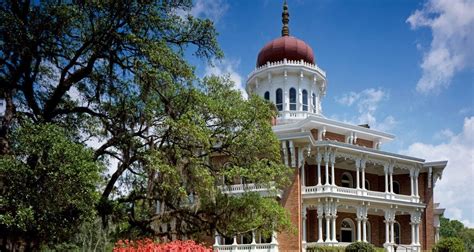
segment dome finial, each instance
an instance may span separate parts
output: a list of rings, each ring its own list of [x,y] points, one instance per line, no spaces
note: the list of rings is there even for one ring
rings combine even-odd
[[[289,29],[288,25],[289,21],[289,15],[287,2],[288,1],[284,0],[282,16],[282,21],[283,25],[281,34],[283,35],[281,36],[289,36]]]

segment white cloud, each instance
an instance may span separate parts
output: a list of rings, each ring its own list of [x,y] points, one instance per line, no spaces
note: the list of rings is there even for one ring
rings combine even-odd
[[[416,88],[418,92],[426,94],[431,93],[437,93],[442,89],[448,87],[454,75],[467,67],[472,67],[474,59],[474,1],[470,0],[429,0],[421,10],[417,10],[406,20],[410,25],[413,30],[422,27],[427,27],[431,29],[433,39],[429,49],[425,54],[421,66],[423,72]]]
[[[445,140],[442,144],[435,145],[418,142],[410,145],[407,150],[402,150],[400,153],[407,155],[423,158],[429,161],[448,160],[448,164],[443,173],[442,179],[437,182],[435,189],[435,201],[441,203],[442,207],[447,208],[445,215],[449,218],[453,218],[463,222],[466,226],[474,227],[474,197],[472,197],[474,176],[474,117],[464,118],[464,123],[462,132],[455,134],[451,131],[443,130],[450,133],[445,134]]]
[[[382,101],[387,100],[389,97],[388,93],[380,88],[376,89],[370,88],[357,93],[358,92],[352,92],[344,94],[340,97],[336,97],[336,101],[341,104],[349,107],[355,105],[357,106],[358,116],[349,121],[358,124],[369,124],[373,128],[384,131],[387,131],[393,128],[397,122],[393,116],[388,116],[384,118],[381,122],[378,122],[375,116],[377,110],[379,105]]]
[[[245,90],[244,83],[242,82],[242,78],[240,74],[236,71],[236,69],[240,64],[240,60],[222,60],[218,62],[216,62],[212,65],[210,65],[206,66],[205,72],[205,76],[216,75],[218,76],[223,75],[229,75],[230,79],[234,82],[234,87],[236,90],[240,90],[244,98],[248,98],[247,93]]]
[[[218,22],[224,14],[225,14],[229,7],[228,3],[223,0],[197,0],[194,4],[193,8],[191,9],[190,14],[197,17],[203,17],[208,18],[214,21],[214,22]]]

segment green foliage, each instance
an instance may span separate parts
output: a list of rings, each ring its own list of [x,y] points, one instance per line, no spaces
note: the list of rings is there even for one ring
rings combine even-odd
[[[440,234],[441,238],[448,238],[452,237],[461,239],[463,241],[464,245],[466,251],[474,251],[474,229],[466,227],[459,221],[455,220],[451,220],[442,216],[440,218]]]
[[[314,247],[309,247],[305,250],[308,252],[344,252],[345,250],[345,248],[344,247],[330,246],[312,246]]]
[[[461,239],[453,237],[448,237],[450,238],[442,238],[433,248],[433,252],[461,252],[466,251],[464,247],[463,241]]]
[[[464,228],[464,226],[460,221],[456,220],[451,220],[447,218],[441,216],[440,219],[440,236],[443,237],[459,237],[459,235],[462,231]]]
[[[103,166],[93,160],[93,154],[92,150],[74,142],[68,132],[57,126],[50,124],[41,124],[33,125],[27,123],[13,132],[13,139],[12,154],[0,156],[0,174],[8,179],[2,179],[4,192],[1,198],[0,226],[3,233],[16,234],[24,234],[36,241],[43,241],[44,243],[65,241],[75,232],[83,220],[91,217],[94,213],[94,205],[99,198],[97,188]]]
[[[372,244],[365,242],[355,242],[353,243],[352,243],[346,247],[345,246],[345,251],[348,252],[374,252],[376,251],[374,246]]]

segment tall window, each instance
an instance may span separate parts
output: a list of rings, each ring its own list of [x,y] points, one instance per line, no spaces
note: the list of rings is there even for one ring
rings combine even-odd
[[[302,110],[304,111],[308,111],[308,92],[305,90],[302,91],[303,108]]]
[[[400,185],[398,181],[393,181],[393,192],[396,194],[400,194]]]
[[[344,219],[341,224],[340,234],[341,242],[353,242],[353,235],[354,233],[353,228],[353,224],[351,220],[349,219]]]
[[[270,100],[270,92],[268,91],[266,91],[264,95],[264,99],[268,101]]]
[[[294,88],[290,88],[289,93],[290,110],[296,110],[296,89]]]
[[[276,104],[278,111],[282,111],[283,110],[283,106],[282,102],[283,98],[282,89],[280,88],[276,90]]]
[[[353,186],[353,180],[351,174],[346,172],[346,173],[343,174],[341,180],[341,186],[344,187],[352,188]]]
[[[313,92],[312,94],[312,105],[313,113],[316,113],[316,96]]]
[[[396,244],[400,244],[400,240],[401,238],[400,234],[401,234],[400,224],[397,222],[395,222],[394,225],[394,239]]]

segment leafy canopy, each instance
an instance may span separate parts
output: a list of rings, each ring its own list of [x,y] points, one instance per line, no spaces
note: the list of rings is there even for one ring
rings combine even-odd
[[[91,1],[4,1],[0,3],[0,94],[6,101],[6,110],[0,126],[0,153],[5,164],[1,166],[19,178],[10,184],[3,183],[2,190],[18,189],[25,199],[21,201],[6,202],[0,213],[6,217],[4,227],[10,235],[12,230],[30,230],[22,225],[33,216],[42,216],[42,209],[29,207],[27,199],[36,193],[21,185],[27,181],[36,181],[36,175],[26,156],[36,154],[30,144],[19,139],[31,137],[30,131],[38,131],[39,137],[47,137],[50,126],[52,132],[64,132],[66,140],[48,137],[42,140],[52,146],[62,143],[63,150],[71,147],[75,158],[68,164],[61,155],[54,155],[40,149],[37,154],[42,166],[46,164],[43,178],[55,181],[55,170],[69,169],[63,173],[83,178],[81,171],[87,174],[91,151],[80,152],[73,146],[83,146],[84,142],[93,143],[91,166],[100,167],[102,162],[108,162],[110,168],[103,174],[104,182],[95,187],[101,199],[90,196],[73,202],[79,207],[88,200],[88,207],[94,206],[105,224],[112,222],[116,224],[119,236],[127,238],[146,235],[199,237],[213,235],[215,231],[228,235],[255,230],[266,232],[288,228],[289,222],[286,213],[274,197],[264,198],[250,193],[234,198],[221,193],[222,182],[237,179],[279,187],[285,183],[288,170],[280,162],[279,144],[271,130],[270,119],[274,114],[269,104],[254,95],[245,101],[227,78],[212,77],[200,81],[183,55],[193,52],[200,59],[210,61],[223,57],[217,43],[217,34],[211,21],[180,14],[192,8],[192,0],[155,0],[145,1],[123,0],[95,0]],[[68,240],[61,232],[79,226],[64,224],[90,217],[90,211],[78,211],[77,218],[48,218],[48,225],[58,227],[38,238],[38,243],[54,240]],[[52,191],[48,184],[38,183],[35,188],[39,192],[51,192],[44,200],[39,198],[37,205],[46,204],[51,212],[61,212],[65,206],[59,201],[48,201],[48,197],[54,198],[58,192],[76,190],[72,184],[63,183],[61,190]],[[175,219],[175,231],[164,231],[160,227]],[[6,210],[20,206],[25,209],[16,216]],[[17,236],[24,239],[31,237],[23,233]],[[91,185],[96,176],[89,175]]]
[[[3,232],[7,232],[24,234],[35,240],[42,240],[46,242],[56,242],[66,239],[74,233],[75,227],[94,212],[94,205],[89,203],[96,201],[99,196],[96,185],[99,181],[99,176],[104,167],[94,160],[92,150],[79,143],[75,143],[68,132],[55,125],[50,124],[34,125],[27,123],[13,132],[13,142],[11,154],[0,157],[0,174],[8,179],[3,179],[3,187],[7,189],[2,194],[0,205],[0,226]]]

